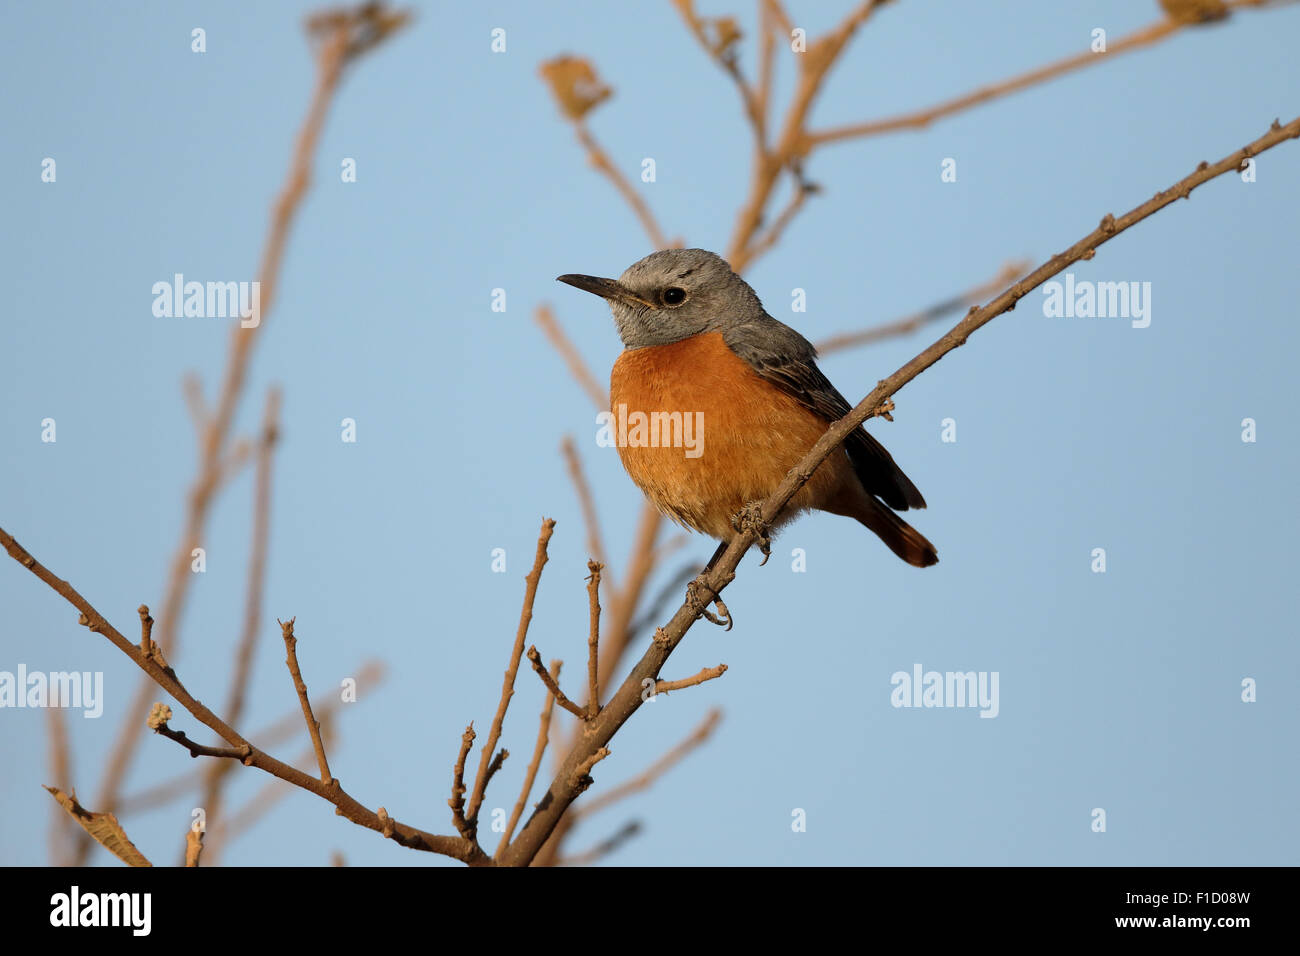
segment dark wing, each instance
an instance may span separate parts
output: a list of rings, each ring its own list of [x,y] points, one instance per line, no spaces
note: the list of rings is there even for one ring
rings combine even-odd
[[[829,423],[842,418],[852,407],[817,367],[815,349],[798,331],[765,315],[762,320],[732,327],[722,332],[726,345],[763,377]],[[897,510],[927,507],[924,498],[895,462],[887,450],[861,426],[844,443],[856,474],[866,490]]]

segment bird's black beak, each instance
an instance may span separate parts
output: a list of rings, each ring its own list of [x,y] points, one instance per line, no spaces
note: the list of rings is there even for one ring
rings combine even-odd
[[[565,274],[556,278],[559,281],[599,296],[609,301],[614,301],[645,306],[652,305],[638,297],[616,280],[580,274]]]

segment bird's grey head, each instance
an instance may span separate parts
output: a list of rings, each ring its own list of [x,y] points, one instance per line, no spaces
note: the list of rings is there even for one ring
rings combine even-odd
[[[616,280],[578,274],[561,275],[558,280],[607,299],[624,346],[632,348],[669,344],[708,331],[720,331],[764,315],[763,308],[751,287],[718,255],[702,249],[672,249],[655,252],[632,265]]]

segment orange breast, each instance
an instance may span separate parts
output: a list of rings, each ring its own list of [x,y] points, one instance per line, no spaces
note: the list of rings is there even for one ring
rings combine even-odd
[[[720,332],[701,334],[670,345],[625,350],[616,361],[611,378],[612,428],[621,459],[631,478],[660,509],[680,523],[721,539],[732,535],[730,518],[749,502],[767,497],[790,469],[822,435],[829,423],[765,380],[727,347]],[[844,451],[836,451],[792,500],[785,517],[834,499],[844,481],[856,481]]]

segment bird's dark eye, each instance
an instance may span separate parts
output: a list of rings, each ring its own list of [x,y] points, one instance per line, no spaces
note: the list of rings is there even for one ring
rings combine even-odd
[[[683,289],[676,287],[671,287],[664,290],[662,294],[662,300],[665,305],[671,306],[680,304],[686,300],[686,293]]]

